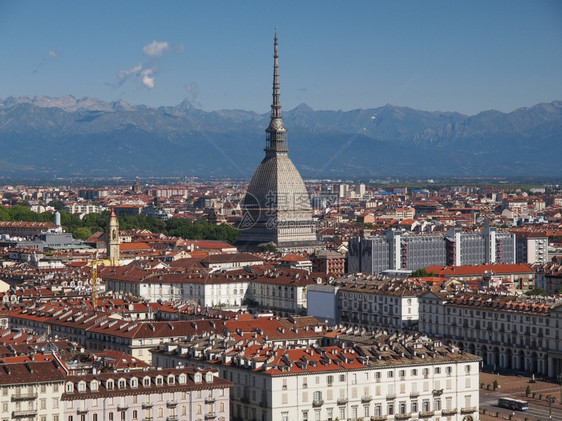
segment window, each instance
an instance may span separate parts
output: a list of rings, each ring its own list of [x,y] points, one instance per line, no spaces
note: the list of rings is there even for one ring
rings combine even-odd
[[[403,369],[399,371],[399,376],[402,377],[400,378],[405,377],[405,369],[404,371]]]
[[[109,421],[113,421],[114,420],[114,416],[113,412],[109,412]]]
[[[387,377],[389,378],[393,378],[393,371],[388,371],[387,373]]]
[[[440,374],[441,370],[440,371],[440,367],[435,367],[434,372],[436,374]]]
[[[417,376],[417,369],[412,369],[411,371],[411,375],[413,376]]]
[[[465,371],[466,373],[470,373],[471,371],[471,367],[470,365],[466,365],[465,367]]]
[[[404,402],[400,402],[399,407],[399,413],[401,414],[405,414],[406,412],[406,403]]]
[[[67,383],[66,388],[66,392],[68,393],[72,393],[74,388],[74,387],[73,383]]]
[[[302,411],[302,420],[304,421],[308,421],[308,411]]]
[[[394,413],[394,405],[393,403],[389,403],[387,407],[387,414],[389,415],[393,415]]]
[[[327,381],[328,385],[332,385],[333,383],[333,377],[334,376],[331,375],[327,376]]]
[[[439,399],[435,399],[434,403],[434,407],[436,411],[442,410],[441,409],[441,400]]]
[[[137,410],[133,410],[133,411],[132,415],[133,419],[138,419],[138,414]]]
[[[345,382],[345,374],[340,374],[339,379],[340,382]]]
[[[414,401],[411,401],[411,412],[417,412],[418,410],[418,403],[415,399]]]

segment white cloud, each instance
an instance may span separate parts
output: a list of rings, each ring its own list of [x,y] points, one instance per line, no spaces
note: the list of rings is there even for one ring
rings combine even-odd
[[[148,56],[152,58],[158,57],[162,55],[165,51],[169,49],[169,45],[168,42],[159,42],[155,40],[153,42],[143,47],[143,52]]]
[[[51,50],[50,50],[46,53],[48,54],[50,58],[55,59],[59,56],[58,55],[55,51]]]
[[[145,69],[141,74],[142,78],[142,82],[144,86],[150,89],[154,88],[155,84],[155,82],[153,76],[153,70],[151,69]]]
[[[138,65],[126,70],[122,70],[118,72],[117,77],[118,81],[117,86],[121,86],[128,78],[134,75],[138,75],[143,69],[142,64],[138,64]]]

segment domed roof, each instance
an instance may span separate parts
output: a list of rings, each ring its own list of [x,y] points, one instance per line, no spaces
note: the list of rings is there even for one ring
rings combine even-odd
[[[266,131],[266,156],[256,170],[249,184],[247,192],[242,205],[243,219],[240,225],[239,241],[245,243],[262,243],[273,242],[279,246],[287,245],[310,244],[316,241],[315,228],[312,219],[312,209],[309,196],[304,183],[297,169],[288,156],[287,131],[283,124],[281,110],[278,65],[278,55],[277,36],[275,36],[274,49],[273,103],[270,123]]]

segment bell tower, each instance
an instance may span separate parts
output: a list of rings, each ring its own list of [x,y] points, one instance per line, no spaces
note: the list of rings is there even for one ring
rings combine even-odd
[[[110,266],[119,266],[120,251],[119,249],[120,243],[119,228],[119,224],[118,219],[112,207],[108,230],[107,241],[107,254],[110,261]]]

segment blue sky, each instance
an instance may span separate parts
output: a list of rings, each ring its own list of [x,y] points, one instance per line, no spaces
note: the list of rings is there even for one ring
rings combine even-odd
[[[281,99],[285,110],[304,102],[315,109],[350,109],[376,107],[386,103],[426,110],[457,111],[471,115],[491,108],[506,112],[525,106],[562,99],[562,1],[556,1],[290,1],[47,1],[0,0],[0,98],[11,96],[88,96],[110,101],[121,99],[133,104],[168,105],[187,99],[204,110],[239,109],[267,112],[271,101],[273,27],[278,26],[280,49]]]

